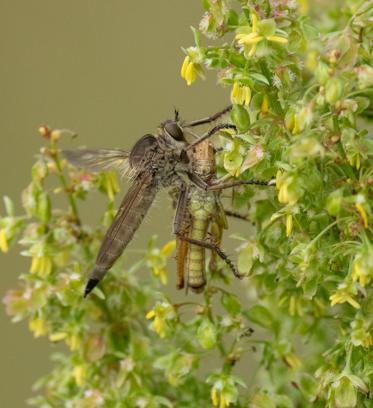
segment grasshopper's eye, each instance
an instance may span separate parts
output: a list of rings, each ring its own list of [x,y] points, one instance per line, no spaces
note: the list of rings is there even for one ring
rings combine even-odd
[[[164,130],[174,139],[178,141],[180,141],[184,140],[184,136],[183,131],[179,124],[177,122],[173,121],[169,121],[164,124]]]
[[[156,138],[152,135],[148,134],[138,140],[133,147],[130,153],[129,160],[131,167],[136,167],[140,162],[146,158],[146,153],[157,144]]]

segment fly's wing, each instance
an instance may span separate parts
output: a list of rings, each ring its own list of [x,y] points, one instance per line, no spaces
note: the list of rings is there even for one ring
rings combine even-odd
[[[93,172],[107,171],[114,169],[119,170],[123,174],[128,175],[130,169],[129,158],[130,154],[124,150],[118,149],[78,149],[74,150],[63,150],[62,154],[65,159],[69,161],[72,165],[86,169]]]
[[[89,294],[92,290],[105,275],[125,249],[143,220],[153,201],[157,192],[158,188],[153,175],[149,172],[147,175],[144,171],[136,177],[134,182],[125,196],[111,225],[106,233],[100,248],[93,271],[90,275],[85,291],[85,296]]]

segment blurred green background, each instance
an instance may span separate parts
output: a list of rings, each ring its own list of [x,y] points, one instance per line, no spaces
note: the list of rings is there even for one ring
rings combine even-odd
[[[0,9],[0,37],[2,61],[0,65],[0,106],[2,119],[0,123],[1,146],[0,175],[1,196],[6,194],[19,203],[20,193],[29,181],[31,164],[42,143],[37,131],[40,124],[48,124],[54,128],[68,128],[78,132],[79,138],[74,140],[66,139],[62,145],[71,148],[83,145],[91,147],[116,147],[129,148],[142,134],[154,131],[159,123],[173,114],[174,107],[178,108],[185,119],[197,118],[216,111],[227,103],[229,91],[215,86],[215,77],[208,77],[206,81],[199,80],[189,88],[179,76],[183,55],[180,47],[192,45],[193,41],[190,25],[197,25],[202,12],[199,1],[163,0],[142,2],[121,0],[69,0],[59,1],[44,0],[22,1],[18,0],[2,1]],[[52,348],[45,339],[34,339],[24,324],[12,324],[3,307],[0,312],[1,356],[0,407],[15,408],[27,406],[25,401],[31,394],[31,385],[42,375],[47,373],[51,364],[49,357]],[[135,240],[135,247],[142,246],[153,232],[160,235],[159,244],[171,238],[172,209],[163,195]],[[1,269],[0,296],[4,296],[6,290],[17,286],[17,276],[29,267],[29,260],[19,256],[17,247],[6,256],[0,254]],[[100,206],[91,200],[86,207],[93,219],[100,219]]]

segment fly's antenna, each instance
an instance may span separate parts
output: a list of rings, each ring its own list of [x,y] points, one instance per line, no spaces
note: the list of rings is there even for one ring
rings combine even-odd
[[[180,118],[179,111],[177,108],[174,108],[174,113],[175,121],[178,122]]]

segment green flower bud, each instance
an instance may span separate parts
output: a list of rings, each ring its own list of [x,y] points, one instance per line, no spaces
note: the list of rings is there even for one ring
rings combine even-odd
[[[320,61],[317,66],[315,71],[315,75],[316,79],[321,85],[325,85],[328,80],[330,77],[329,73],[329,69],[328,65]]]
[[[216,343],[217,339],[217,329],[216,327],[211,320],[206,317],[201,322],[197,330],[197,331],[196,335],[199,342],[204,349],[210,349],[214,347]]]
[[[290,131],[291,132],[293,131],[295,124],[295,115],[293,110],[291,109],[290,109],[286,112],[285,119],[285,123],[286,129]]]
[[[357,403],[357,391],[351,382],[348,377],[342,377],[335,388],[334,401],[336,408],[354,408]]]
[[[331,193],[327,199],[326,208],[329,214],[333,216],[337,216],[339,213],[341,209],[343,194],[342,190],[339,189]]]
[[[333,105],[342,97],[344,88],[344,84],[342,80],[339,78],[334,77],[327,81],[325,88],[325,98],[328,103],[332,105]]]
[[[234,105],[231,114],[231,118],[233,122],[237,127],[239,131],[244,132],[245,132],[249,129],[250,123],[250,118],[248,113],[244,106],[240,105]]]

